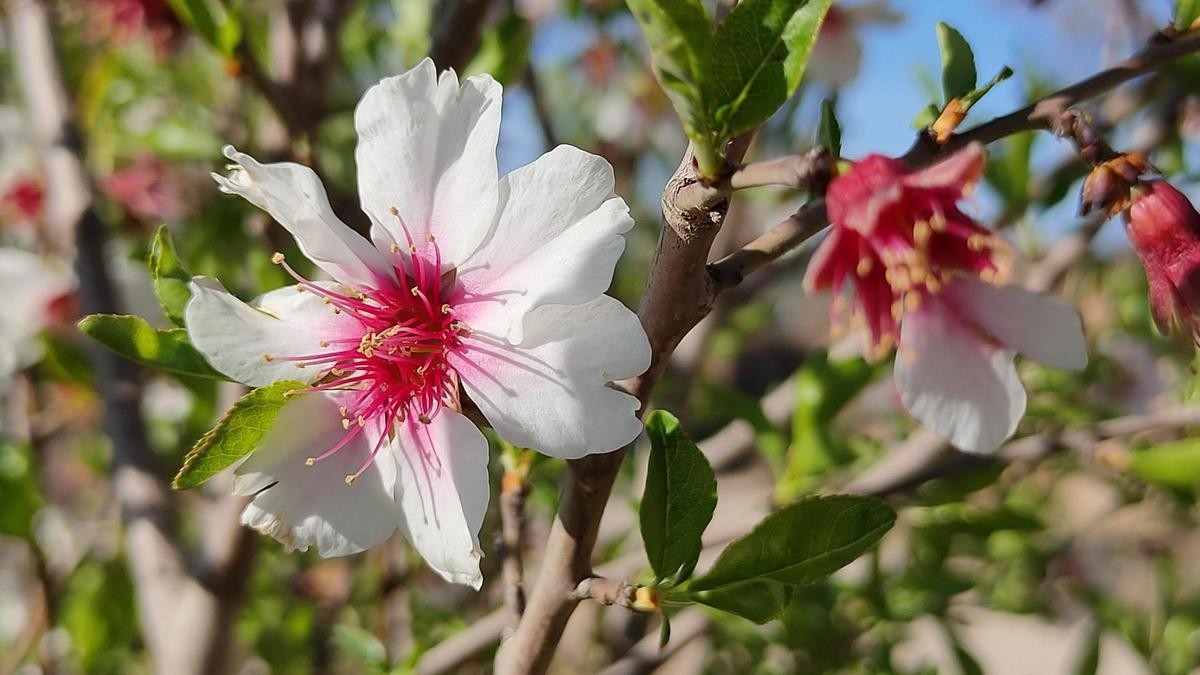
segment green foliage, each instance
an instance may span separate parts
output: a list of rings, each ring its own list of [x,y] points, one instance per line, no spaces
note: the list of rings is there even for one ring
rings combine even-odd
[[[335,645],[344,652],[350,655],[373,672],[382,672],[387,665],[387,650],[384,644],[371,632],[361,627],[348,624],[341,623],[334,626],[332,638]]]
[[[717,502],[715,475],[704,455],[683,431],[677,418],[665,411],[659,410],[650,414],[645,423],[651,446],[646,486],[639,511],[642,536],[651,566],[659,581],[675,575],[672,583],[681,583],[691,575],[701,551],[701,536],[711,519]]]
[[[174,244],[164,224],[158,228],[150,247],[148,263],[154,282],[154,289],[166,316],[177,326],[184,327],[184,313],[187,303],[191,297],[190,283],[191,277],[179,261]]]
[[[285,380],[255,389],[238,400],[218,423],[196,443],[187,455],[172,484],[175,489],[186,489],[200,485],[256,448],[272,426],[279,412],[285,404],[297,397],[292,392],[306,387],[302,382]]]
[[[836,115],[835,105],[833,101],[826,99],[821,103],[819,120],[817,130],[817,145],[826,148],[834,158],[841,156],[841,147],[842,131]]]
[[[880,500],[868,497],[834,495],[806,498],[782,508],[764,519],[748,534],[734,541],[723,551],[714,565],[705,575],[690,581],[689,589],[694,591],[726,588],[752,579],[765,578],[792,585],[807,585],[823,579],[847,564],[875,545],[895,522],[895,512]]]
[[[123,560],[104,561],[84,561],[72,574],[61,593],[62,605],[57,608],[58,620],[69,635],[73,653],[82,672],[117,675],[135,670],[134,661],[127,646],[135,644],[137,639],[138,621],[134,606],[133,587]]]
[[[985,170],[985,178],[1001,197],[1006,211],[1010,213],[1020,213],[1028,206],[1030,197],[1029,190],[1031,171],[1030,165],[1035,135],[1031,132],[1014,135],[991,147]]]
[[[977,75],[973,50],[962,34],[944,22],[939,22],[936,27],[937,37],[941,56],[942,74],[943,102],[946,103],[964,96],[976,88]]]
[[[783,583],[772,579],[759,578],[710,590],[696,591],[684,594],[686,599],[745,618],[761,625],[779,617],[790,599],[791,588]]]
[[[192,28],[202,39],[224,56],[231,57],[242,40],[242,22],[240,16],[241,2],[237,0],[227,3],[216,0],[167,0],[169,5],[181,21]]]
[[[42,506],[43,501],[32,465],[32,453],[28,447],[2,442],[0,446],[0,492],[4,500],[4,508],[0,509],[0,535],[29,539],[33,536],[32,523],[33,517]]]
[[[788,503],[809,490],[812,478],[846,461],[849,457],[846,449],[831,432],[830,423],[836,414],[873,379],[876,370],[862,358],[855,358],[832,364],[824,353],[814,352],[793,378],[796,395],[792,418],[792,437],[783,473],[777,485],[777,500]]]
[[[799,84],[822,22],[833,0],[745,0],[738,4],[717,27],[712,48],[704,65],[702,88],[711,112],[716,138],[725,140],[761,124],[789,98]]]
[[[1200,486],[1200,439],[1189,438],[1135,451],[1130,459],[1129,470],[1134,474],[1146,480],[1173,488],[1188,489]]]
[[[1176,0],[1175,25],[1179,30],[1184,31],[1188,30],[1197,20],[1200,20],[1200,0]]]
[[[688,136],[693,142],[701,174],[712,177],[722,168],[721,148],[725,141],[764,122],[794,93],[802,78],[813,45],[832,0],[747,0],[738,4],[713,31],[709,17],[698,0],[629,0],[630,8],[642,28],[653,55],[656,75],[672,102]]]
[[[482,38],[479,49],[465,70],[464,76],[479,73],[489,73],[502,84],[507,85],[520,79],[529,60],[529,49],[532,38],[532,28],[528,21],[513,11],[494,25]]]
[[[122,356],[151,367],[179,374],[218,379],[226,379],[223,375],[211,367],[203,356],[192,346],[185,330],[181,328],[167,329],[156,329],[141,317],[126,315],[95,314],[83,318],[78,324],[80,331]]]

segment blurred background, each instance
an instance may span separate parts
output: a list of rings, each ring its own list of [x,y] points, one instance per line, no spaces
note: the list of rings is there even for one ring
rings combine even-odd
[[[227,475],[191,492],[171,492],[168,481],[187,450],[241,392],[234,385],[136,368],[88,343],[73,325],[86,312],[134,313],[166,328],[144,261],[154,230],[165,223],[188,270],[214,276],[245,299],[288,282],[270,254],[303,260],[283,230],[243,200],[219,194],[208,173],[223,170],[222,144],[231,143],[263,160],[295,160],[318,168],[343,219],[361,226],[354,189],[352,110],[365,88],[431,54],[440,68],[492,73],[506,85],[499,162],[506,172],[565,142],[606,156],[637,221],[610,292],[635,308],[657,239],[660,192],[686,147],[683,134],[651,71],[638,27],[621,0],[9,0],[0,3],[0,546],[0,673],[487,673],[503,628],[493,513],[483,527],[485,585],[480,593],[441,582],[399,538],[364,554],[335,560],[284,552],[276,542],[239,527]],[[705,539],[713,552],[775,505],[812,492],[850,491],[885,496],[901,516],[877,553],[797,596],[783,618],[765,626],[692,608],[676,615],[672,643],[659,653],[654,619],[581,604],[558,652],[555,671],[709,673],[1200,673],[1200,530],[1196,529],[1200,455],[1193,346],[1157,336],[1149,318],[1143,272],[1125,242],[1121,223],[1077,216],[1083,166],[1066,143],[1025,133],[996,144],[972,210],[1007,236],[1017,252],[1016,280],[1066,296],[1083,314],[1093,362],[1082,374],[1021,365],[1031,402],[1017,439],[989,460],[957,455],[902,414],[887,365],[863,362],[854,338],[831,338],[827,297],[805,297],[799,285],[809,247],[761,272],[730,294],[679,348],[654,403],[677,414],[718,470],[720,504]],[[821,100],[835,101],[847,156],[903,152],[916,137],[912,120],[937,96],[939,65],[934,23],[944,19],[972,42],[983,78],[1008,65],[1018,72],[973,109],[967,127],[1128,57],[1171,19],[1170,0],[838,0],[825,23],[801,91],[759,132],[750,157],[775,157],[811,148]],[[1200,61],[1193,58],[1097,100],[1090,110],[1117,149],[1141,150],[1194,197],[1200,161]],[[645,453],[632,453],[614,494],[597,545],[597,569],[611,577],[633,579],[647,572],[635,521]],[[802,196],[763,189],[738,196],[714,252],[727,251],[792,213]],[[557,501],[562,462],[537,456],[531,469],[525,561],[531,580]]]

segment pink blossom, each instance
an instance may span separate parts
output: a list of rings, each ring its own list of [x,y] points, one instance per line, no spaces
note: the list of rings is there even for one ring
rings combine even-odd
[[[181,213],[179,190],[169,175],[169,166],[159,158],[148,155],[141,155],[128,165],[108,175],[103,181],[102,188],[107,195],[124,206],[129,213],[136,218],[147,220],[173,219]]]
[[[1135,193],[1127,218],[1127,234],[1146,271],[1152,315],[1158,328],[1166,334],[1177,323],[1192,334],[1193,340],[1200,344],[1200,225],[1200,216],[1187,197],[1169,183],[1161,180],[1144,181]]]
[[[1001,240],[958,208],[957,204],[981,177],[985,158],[981,145],[973,145],[926,169],[913,171],[901,162],[877,155],[868,156],[830,184],[827,197],[832,229],[814,255],[804,281],[810,291],[832,289],[840,293],[833,310],[840,314],[846,293],[852,295],[853,317],[867,326],[871,354],[879,359],[899,340],[894,376],[904,405],[914,417],[964,451],[991,452],[1014,432],[1026,406],[1026,395],[1012,363],[1016,353],[1060,368],[1082,368],[1086,363],[1086,347],[1078,314],[1062,301],[1016,287],[992,285],[1006,268],[1007,248]]]
[[[218,370],[253,387],[293,378],[310,382],[307,393],[287,404],[260,446],[237,470],[236,492],[255,496],[242,521],[299,550],[315,544],[324,557],[364,551],[399,530],[446,580],[480,587],[479,533],[489,496],[487,440],[461,411],[467,396],[503,439],[565,459],[620,448],[640,434],[636,399],[607,385],[642,372],[649,365],[649,344],[636,315],[605,294],[632,222],[607,161],[565,145],[500,178],[496,158],[502,87],[486,74],[459,82],[452,70],[438,75],[429,59],[403,75],[384,80],[366,93],[356,110],[358,185],[363,207],[373,223],[369,242],[336,218],[316,173],[298,164],[265,164],[227,147],[233,173],[216,177],[224,191],[241,195],[266,211],[295,236],[301,251],[334,280],[308,281],[277,257],[298,282],[244,304],[209,277],[194,279],[185,318],[192,341]]]
[[[26,177],[16,180],[0,197],[0,204],[11,210],[17,217],[29,221],[36,221],[40,219],[44,208],[45,194],[41,182],[35,179]]]

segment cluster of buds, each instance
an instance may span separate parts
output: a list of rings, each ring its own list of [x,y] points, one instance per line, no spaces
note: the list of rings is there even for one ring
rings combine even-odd
[[[1097,165],[1085,180],[1081,207],[1085,214],[1093,210],[1103,211],[1111,217],[1124,212],[1128,238],[1146,270],[1152,316],[1159,330],[1165,334],[1180,325],[1200,344],[1200,215],[1185,195],[1163,179],[1151,176],[1158,171],[1141,155],[1136,153],[1118,155]]]

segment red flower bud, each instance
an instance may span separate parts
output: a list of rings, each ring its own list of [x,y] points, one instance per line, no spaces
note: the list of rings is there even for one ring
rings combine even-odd
[[[1159,330],[1165,334],[1177,323],[1184,326],[1200,345],[1200,324],[1196,315],[1200,309],[1200,215],[1186,197],[1166,181],[1154,180],[1143,183],[1141,192],[1135,195],[1127,219],[1127,234],[1146,271],[1152,315]]]

